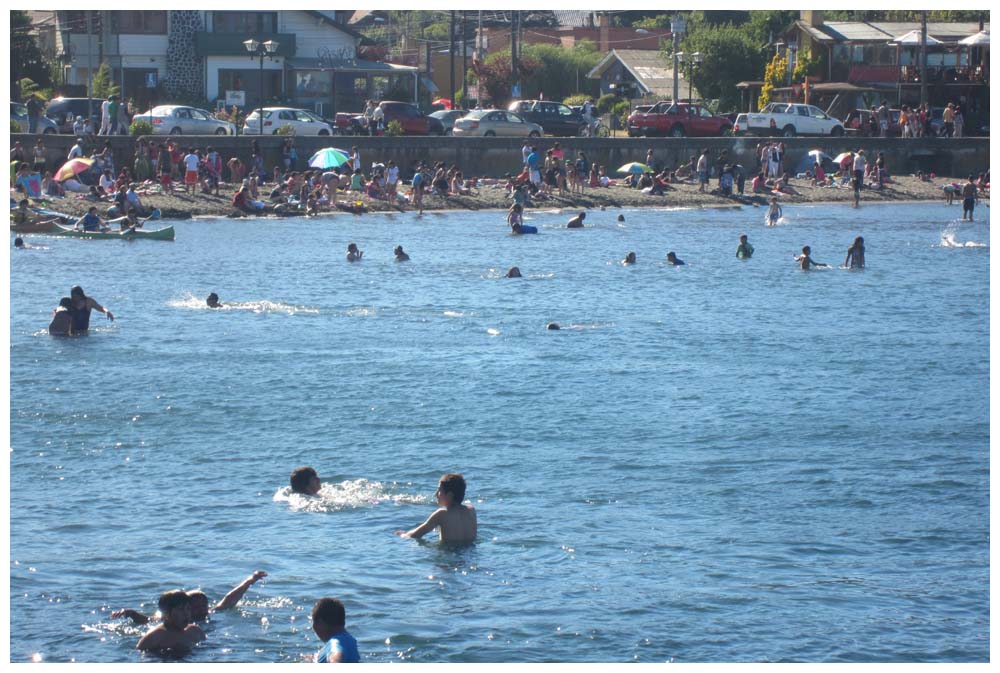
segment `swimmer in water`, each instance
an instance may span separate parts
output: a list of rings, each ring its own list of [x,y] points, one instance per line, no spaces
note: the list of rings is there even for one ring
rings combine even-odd
[[[521,278],[522,275],[518,267],[514,266],[509,269],[505,277],[508,278]]]
[[[523,223],[523,208],[520,204],[514,203],[509,210],[507,219],[509,226],[516,231]]]
[[[636,252],[630,251],[624,259],[622,263],[626,265],[636,264]]]
[[[409,261],[410,259],[409,255],[403,250],[402,246],[398,245],[394,249],[394,257],[396,262],[400,262]]]
[[[174,590],[163,593],[159,598],[158,606],[163,618],[162,623],[147,632],[136,644],[136,649],[144,651],[167,651],[185,654],[195,645],[205,639],[204,630],[192,623],[191,606],[191,598],[184,591]]]
[[[853,244],[848,250],[844,265],[852,269],[865,267],[865,250],[863,237],[860,236],[855,239]]]
[[[567,228],[583,228],[583,221],[586,216],[586,212],[580,212],[578,215],[570,219],[567,224]]]
[[[14,245],[15,249],[24,249],[25,245],[23,239],[19,237],[16,237],[14,241]]]
[[[423,524],[409,531],[395,531],[398,536],[418,539],[436,528],[439,529],[440,542],[471,542],[477,537],[477,520],[475,507],[462,505],[465,496],[466,484],[463,475],[456,473],[447,473],[440,478],[436,494],[439,507]]]
[[[803,270],[809,270],[811,266],[822,267],[829,267],[829,265],[816,262],[811,258],[811,250],[810,246],[804,246],[802,249],[802,254],[796,257],[795,261],[800,263],[800,268]]]
[[[63,297],[54,311],[52,317],[48,330],[49,334],[53,336],[72,336],[73,332],[72,326],[73,308],[72,298],[68,297]]]
[[[316,495],[320,490],[321,486],[321,482],[315,469],[311,467],[306,466],[295,469],[290,476],[290,485],[293,492],[306,495]]]
[[[220,303],[218,295],[214,291],[207,296],[206,303],[209,308],[220,308],[224,306]]]
[[[267,573],[259,569],[249,576],[236,586],[222,599],[214,607],[210,607],[208,596],[202,591],[197,589],[186,592],[190,600],[190,618],[193,623],[205,621],[211,612],[215,612],[230,609],[236,606],[250,587],[262,578],[267,577]],[[115,619],[123,617],[130,618],[134,624],[145,624],[156,620],[156,616],[149,616],[132,609],[120,609],[111,613],[111,618]]]
[[[617,217],[617,221],[620,222],[625,222],[625,217],[623,214],[619,214]]]
[[[677,258],[675,253],[671,250],[667,255],[667,261],[675,266],[685,265],[684,261]]]
[[[549,330],[560,330],[560,326],[559,324],[554,322],[551,322],[546,325],[546,329]]]
[[[355,243],[352,242],[348,245],[346,257],[347,261],[351,262],[360,261],[363,255],[363,251],[360,251]]]
[[[739,244],[736,253],[736,257],[739,259],[750,259],[754,251],[753,246],[748,243],[748,238],[746,234],[741,234],[739,238]]]
[[[778,202],[777,197],[772,197],[767,215],[768,226],[775,226],[780,218],[782,217],[782,210]]]
[[[319,600],[315,603],[311,614],[313,631],[320,640],[324,642],[324,646],[314,657],[314,663],[360,663],[360,658],[356,640],[346,629],[346,613],[343,603],[338,599],[326,597]]]

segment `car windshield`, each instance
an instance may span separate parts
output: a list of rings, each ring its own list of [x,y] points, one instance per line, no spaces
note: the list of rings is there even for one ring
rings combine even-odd
[[[164,116],[170,115],[173,109],[173,106],[158,106],[153,108],[149,113],[153,115]]]
[[[477,110],[469,113],[466,117],[467,118],[478,120],[481,119],[491,112],[493,110]]]

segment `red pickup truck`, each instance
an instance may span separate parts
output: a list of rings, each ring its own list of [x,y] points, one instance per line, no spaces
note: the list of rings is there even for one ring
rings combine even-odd
[[[722,136],[733,127],[731,122],[723,117],[716,116],[700,105],[689,103],[673,103],[667,100],[658,103],[646,112],[634,111],[627,120],[627,128],[629,137],[644,136],[670,136],[674,137],[695,136]]]
[[[398,121],[402,127],[404,135],[444,135],[444,130],[441,120],[422,114],[416,106],[410,103],[393,101],[383,101],[378,104],[384,114],[383,121],[383,128],[393,121]],[[368,135],[367,121],[361,113],[336,113],[336,126],[339,134]]]

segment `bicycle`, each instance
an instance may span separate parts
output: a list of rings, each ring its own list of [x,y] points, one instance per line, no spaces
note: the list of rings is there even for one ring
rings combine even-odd
[[[583,128],[582,137],[597,137],[604,138],[609,137],[610,133],[609,128],[604,124],[602,120],[598,118],[588,124]]]

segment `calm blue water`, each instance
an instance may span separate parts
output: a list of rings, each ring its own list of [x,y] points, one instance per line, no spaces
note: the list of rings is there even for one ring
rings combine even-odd
[[[270,573],[233,612],[213,616],[191,661],[298,662],[319,648],[307,615],[317,597],[340,596],[365,661],[987,661],[989,656],[989,234],[987,221],[961,225],[956,205],[788,206],[781,226],[765,230],[761,209],[638,212],[592,211],[582,232],[561,228],[570,214],[533,213],[539,236],[509,236],[501,212],[349,217],[320,220],[178,222],[175,243],[85,241],[26,236],[38,249],[11,253],[11,658],[15,661],[139,661],[133,647],[142,629],[109,619],[111,609],[128,606],[153,611],[160,591],[201,586],[214,601],[256,568]],[[391,531],[417,525],[432,511],[437,477],[452,469],[464,472],[480,523],[480,542],[460,551],[398,538]],[[88,338],[55,340],[44,333],[52,307],[77,282],[117,315],[112,325],[95,313]],[[869,269],[799,272],[791,257],[808,243],[816,260],[839,265],[856,234],[866,238]],[[303,463],[315,466],[325,482],[322,499],[288,498],[288,473]],[[757,254],[747,263],[733,257],[739,233],[747,232]],[[202,307],[210,290],[237,306],[218,312]],[[343,261],[350,240],[367,253],[358,265]],[[393,245],[402,244],[414,261],[394,264]],[[681,269],[664,265],[668,249],[689,263]],[[632,249],[639,257],[634,268],[618,263]],[[516,263],[525,279],[501,278]]]

